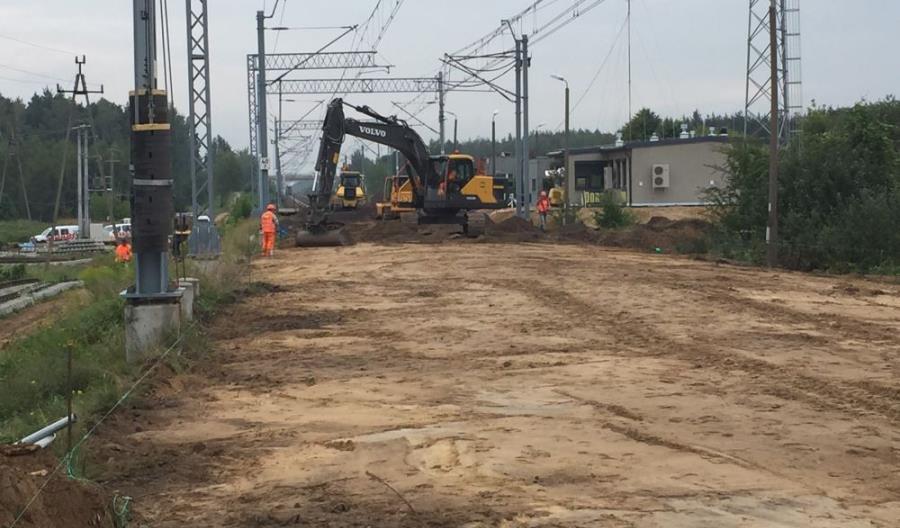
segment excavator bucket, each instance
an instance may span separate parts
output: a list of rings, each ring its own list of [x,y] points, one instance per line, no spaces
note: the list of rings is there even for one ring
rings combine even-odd
[[[297,233],[296,240],[296,247],[312,248],[319,247],[337,247],[351,245],[351,240],[343,228],[320,231],[316,230],[302,230]]]

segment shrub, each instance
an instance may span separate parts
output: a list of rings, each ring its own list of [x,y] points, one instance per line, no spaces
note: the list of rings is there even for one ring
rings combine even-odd
[[[610,229],[624,228],[633,225],[637,222],[636,216],[630,211],[611,194],[605,193],[601,199],[601,210],[594,212],[594,219],[599,227]]]
[[[26,268],[24,264],[17,264],[10,266],[0,267],[0,282],[16,280],[24,278],[26,274]]]
[[[781,151],[779,178],[779,253],[783,264],[796,269],[822,269],[865,272],[877,269],[895,269],[900,260],[900,108],[900,102],[890,98],[882,102],[858,104],[851,108],[831,109],[813,108],[803,122],[803,133]],[[707,196],[712,204],[712,218],[722,234],[717,241],[725,247],[735,245],[729,238],[752,248],[765,243],[768,205],[768,150],[763,144],[747,140],[729,146],[726,150],[727,183],[723,188],[710,190]]]

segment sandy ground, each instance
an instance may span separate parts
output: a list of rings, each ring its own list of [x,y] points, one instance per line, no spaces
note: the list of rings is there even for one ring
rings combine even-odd
[[[348,248],[285,251],[255,265],[254,278],[274,285],[271,292],[230,308],[214,325],[211,355],[195,371],[170,378],[139,404],[120,414],[101,439],[110,485],[135,497],[135,507],[147,526],[510,527],[894,527],[900,516],[900,286],[875,282],[721,266],[684,259],[569,245],[359,245]]]

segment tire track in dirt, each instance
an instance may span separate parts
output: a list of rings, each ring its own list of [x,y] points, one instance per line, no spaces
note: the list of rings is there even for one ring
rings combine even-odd
[[[754,376],[759,388],[768,394],[787,400],[800,400],[818,409],[833,409],[848,413],[868,412],[881,415],[893,422],[900,420],[900,391],[867,382],[854,384],[833,380],[829,380],[802,373],[795,369],[746,356],[744,352],[733,348],[729,354],[727,348],[701,341],[695,341],[688,346],[655,329],[653,324],[642,320],[640,334],[628,332],[627,310],[611,313],[601,304],[591,304],[559,289],[540,285],[532,285],[521,292],[535,297],[536,302],[544,302],[548,299],[554,299],[555,308],[569,313],[571,317],[590,318],[606,332],[613,335],[623,344],[666,343],[665,350],[656,354],[678,359],[705,368],[712,368],[726,374],[738,369]],[[626,324],[606,325],[614,317]],[[742,300],[731,298],[733,304],[741,304]],[[515,287],[515,281],[508,281],[508,287]],[[629,346],[630,351],[635,351],[635,346]]]

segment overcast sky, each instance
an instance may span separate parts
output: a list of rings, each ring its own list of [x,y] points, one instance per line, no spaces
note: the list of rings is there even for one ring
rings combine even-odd
[[[633,107],[649,106],[661,114],[678,116],[692,112],[731,112],[743,109],[746,58],[747,0],[633,0],[632,35]],[[0,94],[24,97],[59,80],[70,86],[75,69],[73,53],[87,55],[86,75],[90,84],[105,84],[105,98],[124,103],[132,77],[132,3],[126,0],[0,0]],[[896,92],[900,82],[898,63],[900,4],[897,0],[807,0],[802,2],[802,56],[804,103],[847,105],[863,98],[876,99]],[[609,0],[534,46],[531,74],[531,127],[558,128],[563,114],[563,85],[549,76],[555,73],[570,79],[573,103],[584,98],[573,114],[573,127],[615,130],[627,119],[627,47],[622,29],[626,14],[626,0]],[[471,43],[529,4],[530,0],[406,0],[380,45],[379,62],[392,64],[391,76],[434,76],[442,55]],[[245,55],[256,50],[255,12],[264,6],[261,0],[210,0],[210,36],[214,130],[238,148],[248,145]],[[364,22],[377,0],[282,0],[271,26],[337,26]],[[494,93],[450,93],[446,108],[458,114],[460,137],[489,136],[492,110],[499,109],[498,132],[501,136],[513,131],[513,106]],[[172,0],[170,8],[174,62],[174,94],[176,105],[185,114],[187,105],[184,1]],[[268,52],[313,51],[340,33],[336,30],[320,29],[268,32]],[[351,102],[370,105],[384,113],[397,113],[390,102],[411,99],[405,95],[348,95]],[[531,33],[573,0],[555,1],[536,17],[528,17],[519,28]],[[286,118],[297,118],[324,96],[295,96],[300,102],[286,104]],[[437,128],[437,106],[428,106],[420,116]],[[330,48],[341,51],[351,47],[351,36]],[[339,77],[341,72],[318,72],[320,77]],[[508,37],[492,51],[513,45]],[[512,89],[512,75],[500,82]]]

